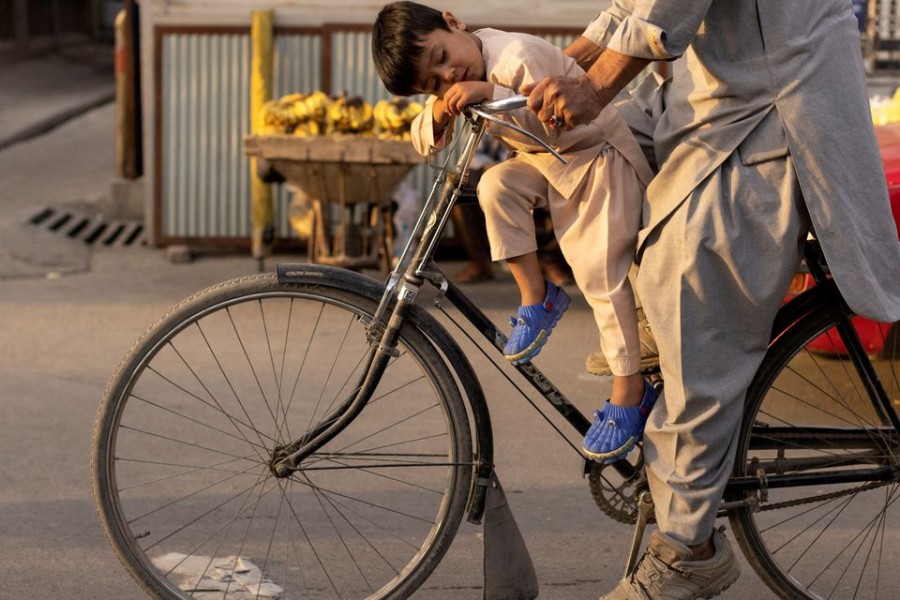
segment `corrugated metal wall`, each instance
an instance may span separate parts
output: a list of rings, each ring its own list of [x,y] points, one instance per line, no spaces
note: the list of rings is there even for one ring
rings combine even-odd
[[[251,51],[249,33],[200,33],[195,30],[165,32],[161,37],[160,127],[161,171],[158,208],[161,212],[161,229],[155,237],[164,243],[168,239],[225,239],[246,238],[250,231],[250,199],[249,162],[242,152],[242,139],[249,131],[249,82]],[[330,79],[332,92],[363,96],[372,103],[389,96],[375,73],[370,54],[370,33],[366,31],[325,30],[331,37]],[[323,88],[323,43],[321,33],[277,33],[274,45],[274,97],[296,92],[309,92]],[[286,214],[289,197],[284,185],[275,187],[276,235],[281,238],[292,237]],[[430,190],[433,174],[426,164],[414,169],[407,181],[424,196]],[[563,46],[575,38],[575,34],[545,35],[552,43]]]
[[[249,130],[250,34],[166,34],[162,39],[162,140],[162,184],[161,195],[162,237],[243,237],[250,231],[249,214],[249,163],[242,151],[242,140]]]

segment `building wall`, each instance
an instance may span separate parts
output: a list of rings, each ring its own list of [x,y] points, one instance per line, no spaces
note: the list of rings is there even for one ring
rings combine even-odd
[[[153,19],[160,23],[170,22],[179,24],[208,23],[213,19],[219,24],[244,24],[249,22],[249,12],[253,10],[271,9],[275,11],[277,26],[314,26],[326,23],[371,23],[378,11],[387,1],[340,0],[142,0],[141,5],[145,14],[152,13]],[[609,0],[538,0],[524,3],[507,0],[482,0],[478,2],[456,0],[430,1],[424,2],[439,9],[453,11],[462,21],[513,29],[517,26],[565,27],[582,27],[598,12],[609,5]]]
[[[141,25],[146,215],[155,243],[233,243],[249,236],[249,166],[242,152],[241,138],[249,131],[248,94],[250,16],[253,9],[275,9],[275,96],[318,89],[359,94],[373,102],[388,95],[372,72],[368,48],[368,28],[383,3],[333,0],[329,2],[249,2],[245,0],[144,0],[141,4]],[[547,2],[517,12],[518,24],[514,26],[495,22],[495,14],[509,14],[508,3],[493,0],[478,3],[449,2],[446,6],[459,15],[471,12],[477,16],[468,23],[553,32],[551,41],[563,46],[581,30],[597,10],[596,3],[574,0]],[[276,237],[283,238],[291,235],[284,215],[288,196],[282,188],[276,192]],[[569,11],[565,22],[556,15],[555,26],[548,23],[550,13],[566,13],[562,6],[579,7],[584,16],[580,23]],[[413,173],[414,187],[427,190],[432,175],[425,166]],[[326,36],[333,55],[330,64],[321,60]]]

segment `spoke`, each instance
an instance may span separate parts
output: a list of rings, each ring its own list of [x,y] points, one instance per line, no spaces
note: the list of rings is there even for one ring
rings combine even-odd
[[[310,482],[310,487],[323,513],[334,531],[337,535],[344,549],[347,553],[361,577],[370,591],[374,591],[370,582],[361,569],[358,561],[352,552],[343,536],[322,502],[321,494],[316,487]],[[309,482],[309,479],[305,474],[304,476]],[[356,531],[356,527],[350,526]],[[388,563],[389,566],[393,567]]]
[[[254,444],[244,435],[244,431],[237,426],[239,425],[256,432],[258,436],[261,432],[255,431],[254,427],[232,416],[229,412],[224,410],[218,402],[215,397],[202,381],[197,374],[190,366],[171,341],[168,344],[201,386],[215,403],[214,405],[179,385],[158,371],[150,364],[147,369],[186,394],[223,415],[232,425],[243,440],[252,445]],[[274,443],[274,439],[264,436],[268,439]],[[262,447],[265,446],[263,442]]]
[[[235,473],[223,479],[214,482],[179,498],[171,501],[150,511],[128,520],[128,524],[133,524],[149,516],[186,500],[204,491],[211,489],[237,477],[245,474],[258,467],[258,465],[254,465],[241,472]],[[257,481],[260,480],[258,476]]]
[[[251,491],[260,484],[255,484],[244,490],[243,490],[228,498],[222,502],[171,532],[144,549],[145,552],[170,538],[209,515],[225,506],[242,495]],[[266,481],[263,480],[263,487]]]
[[[236,400],[248,422],[251,429],[259,438],[261,444],[265,446],[260,430],[256,427],[243,402],[240,398],[231,380],[226,373],[224,368],[219,358],[209,341],[198,320],[195,324],[219,370],[226,382],[235,400]]]
[[[243,457],[235,454],[189,442],[168,436],[140,429],[124,424],[120,424],[119,427],[123,430],[127,430],[164,440],[214,453],[238,459]]]
[[[318,397],[312,410],[307,425],[307,432],[312,428],[312,424],[321,405],[322,400],[330,382],[337,363],[337,359],[340,355],[354,320],[354,317],[349,318],[340,344],[331,362],[331,366],[320,391]]]
[[[399,483],[403,485],[423,490],[438,495],[443,495],[445,490],[438,490],[426,487],[422,485],[403,480],[370,470],[373,468],[387,468],[398,467],[421,466],[441,466],[436,464],[401,464],[373,465],[365,467],[353,466],[331,458],[330,460],[340,465],[337,469],[355,469],[373,476],[381,478]],[[315,467],[311,469],[300,469],[304,474],[309,471],[322,471],[333,470],[326,467]],[[448,463],[444,466],[459,466],[452,463]]]
[[[299,528],[323,572],[336,595],[341,598],[343,597],[340,593],[317,549],[316,548],[297,514],[291,501],[287,498],[287,504],[293,517],[295,522]],[[282,496],[286,492],[279,486]],[[298,480],[290,478],[291,483]]]
[[[215,464],[206,466],[193,466],[155,461],[151,461],[136,459],[131,459],[116,457],[116,461],[129,462],[186,468],[191,470],[164,476],[137,484],[118,488],[117,491],[120,493],[129,491],[175,478],[193,474],[199,471],[218,471],[229,473],[239,474],[245,472],[232,469],[223,469],[221,466],[236,462],[242,459],[232,459]],[[244,456],[243,460],[252,461],[252,456]],[[254,465],[261,464],[254,461]]]
[[[339,497],[368,506],[382,510],[386,512],[405,517],[410,519],[427,523],[431,525],[435,524],[431,520],[413,515],[394,509],[389,508],[378,504],[367,501],[318,486],[316,486],[315,489],[327,494],[332,494]],[[292,475],[291,479],[300,483],[304,483],[298,480]]]
[[[280,382],[279,387],[279,394],[280,402],[283,402],[283,390],[282,386],[285,375],[284,371],[287,357],[292,321],[293,309],[295,300],[292,296],[289,300],[288,313],[286,323],[284,339],[282,347],[282,352],[280,368],[280,374],[278,378]],[[287,406],[282,406],[283,412],[283,426],[286,439],[292,439],[287,417]],[[277,429],[281,432],[281,426]]]
[[[140,397],[131,392],[130,397],[164,411],[177,416],[194,423],[217,432],[241,442],[245,442],[264,451],[267,449],[258,445],[244,437],[239,437],[231,433],[194,418]]]
[[[310,348],[321,321],[325,306],[324,302],[319,305],[319,314],[317,315],[313,329],[308,339],[298,371],[292,389],[285,412],[289,412],[291,406],[305,365],[308,357]]]
[[[257,301],[264,332],[273,378],[275,384],[277,396],[276,412],[279,412],[278,416],[273,415],[276,435],[280,445],[286,441],[278,421],[279,417],[283,419],[283,423],[286,423],[287,417],[283,411],[284,407],[283,401],[281,381],[277,371],[265,314],[262,303],[262,299],[258,299]]]
[[[244,511],[248,501],[252,496],[252,490],[265,481],[265,474],[261,473],[257,478],[253,486],[246,490],[246,496],[243,501],[237,512],[231,519],[227,521],[201,542],[197,544],[187,553],[183,559],[174,565],[166,572],[166,576],[170,575],[174,570],[192,556],[209,541],[215,537],[222,531],[227,528],[228,532],[224,535],[226,539],[233,524]],[[214,552],[211,553],[210,558],[192,589],[197,589],[219,552],[224,541],[224,538],[217,546]]]
[[[258,375],[247,350],[243,339],[238,330],[233,318],[231,307],[226,307],[225,311],[244,356],[256,383],[257,387],[275,426],[277,432],[277,419],[273,411],[270,403],[264,390]]]
[[[329,503],[342,509],[352,514],[388,535],[399,542],[415,550],[419,550],[419,547],[412,543],[405,540],[396,534],[394,530],[385,527],[376,522],[343,503],[335,499],[323,495]],[[292,480],[291,483],[297,483],[308,487],[315,492],[313,484],[297,480]],[[317,487],[315,489],[321,489]]]

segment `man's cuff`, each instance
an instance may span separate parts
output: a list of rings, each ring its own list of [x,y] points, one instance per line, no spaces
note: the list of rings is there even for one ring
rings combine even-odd
[[[678,57],[681,52],[674,52],[667,46],[668,38],[667,32],[662,28],[652,23],[640,19],[632,15],[625,19],[620,23],[608,42],[607,47],[623,55],[651,60],[670,60]]]
[[[619,26],[622,19],[615,16],[606,11],[597,15],[581,35],[586,38],[601,48],[606,48]]]

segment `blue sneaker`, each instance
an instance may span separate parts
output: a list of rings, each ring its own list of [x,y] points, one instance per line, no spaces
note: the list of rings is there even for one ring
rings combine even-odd
[[[647,419],[657,399],[657,394],[653,387],[645,381],[644,394],[639,405],[631,407],[614,405],[607,401],[603,409],[594,412],[595,421],[585,436],[582,449],[586,456],[598,462],[612,462],[626,455],[642,437]]]
[[[547,292],[543,303],[519,307],[517,317],[510,317],[509,321],[513,329],[504,348],[504,355],[507,360],[516,365],[528,362],[539,353],[556,324],[570,304],[570,298],[564,290],[551,282],[546,281]]]

